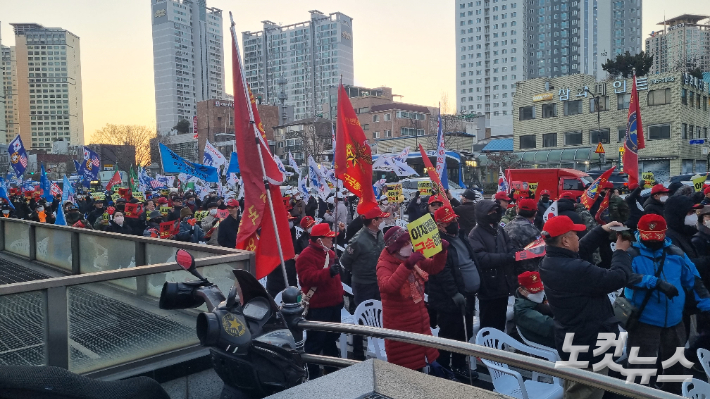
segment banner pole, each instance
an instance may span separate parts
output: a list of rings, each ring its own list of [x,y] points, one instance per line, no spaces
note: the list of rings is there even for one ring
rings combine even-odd
[[[254,118],[251,101],[245,76],[242,69],[242,61],[236,34],[235,25],[231,11],[230,16],[231,25],[230,30],[237,55],[237,60],[244,90],[244,95],[248,105],[250,123],[254,130],[255,137],[262,172],[263,180],[272,221],[275,232],[276,242],[279,254],[281,267],[285,286],[288,287],[289,285],[283,252],[281,246],[281,240],[275,216],[270,189],[270,184],[266,174],[264,161],[260,143],[260,133],[255,123]]]

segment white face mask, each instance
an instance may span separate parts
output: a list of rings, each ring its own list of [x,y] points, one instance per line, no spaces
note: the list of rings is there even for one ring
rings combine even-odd
[[[210,209],[209,213],[211,216],[215,216],[217,213],[218,209],[216,208],[212,209]]]
[[[44,207],[41,207],[41,206],[37,208],[38,213],[39,212],[43,212],[44,211]]]
[[[383,220],[378,226],[379,230],[383,230],[385,227],[385,223]]]
[[[293,228],[293,222],[289,222],[289,229]]]
[[[312,227],[307,229],[306,230],[306,231],[309,235],[311,233]]]
[[[667,195],[665,196],[661,196],[659,199],[661,203],[665,203],[667,201],[668,197]]]
[[[388,200],[383,200],[382,203],[384,205],[388,205]]]
[[[704,223],[705,227],[710,228],[710,220],[705,220]]]
[[[690,226],[696,226],[698,221],[698,217],[697,214],[694,213],[690,215],[686,215],[684,222],[685,225]]]
[[[114,218],[114,222],[118,224],[118,225],[122,225],[124,221],[124,217],[122,216],[118,217],[116,217]]]
[[[542,291],[541,291],[537,293],[529,293],[527,297],[530,300],[536,303],[542,303],[544,299],[545,295],[545,293],[543,289]]]
[[[400,249],[399,251],[399,255],[405,258],[407,258],[412,254],[413,250],[412,246],[413,245],[409,244]]]

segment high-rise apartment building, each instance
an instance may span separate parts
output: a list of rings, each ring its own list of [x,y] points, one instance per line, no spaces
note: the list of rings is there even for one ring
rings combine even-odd
[[[210,99],[224,99],[224,51],[222,10],[207,7],[205,0],[152,0],[151,12],[153,47],[157,130],[159,134],[166,134],[181,120],[192,121],[197,112],[196,103]]]
[[[2,46],[2,39],[0,34],[0,142],[1,144],[7,135],[6,112],[6,108],[7,98],[5,94],[5,69],[4,67],[5,63],[4,59],[5,51],[6,46]],[[9,47],[8,49],[8,56],[9,54]]]
[[[4,97],[4,103],[5,131],[0,132],[0,142],[5,143],[9,143],[19,132],[19,128],[17,110],[17,73],[16,66],[15,47],[12,47],[0,45],[0,69],[2,69],[2,82]]]
[[[242,32],[244,49],[243,54],[246,79],[254,95],[261,98],[262,102],[270,104],[280,104],[283,99],[286,105],[294,107],[294,119],[298,120],[313,117],[322,112],[322,104],[329,102],[329,87],[338,85],[342,76],[343,84],[353,85],[353,45],[352,18],[338,12],[326,15],[319,11],[311,10],[311,20],[284,26],[268,21],[263,21],[263,30],[258,32]]]
[[[7,65],[5,59],[9,61],[11,81],[10,85],[4,80],[5,88],[11,92],[12,117],[11,124],[15,129],[16,134],[20,134],[26,148],[51,150],[53,141],[62,140],[73,146],[84,145],[84,139],[82,86],[79,37],[63,28],[46,28],[36,23],[14,23],[15,46],[8,51],[3,50],[3,66]],[[15,135],[8,132],[8,138],[12,139]],[[4,73],[9,72],[4,68]]]
[[[669,72],[683,72],[697,68],[703,71],[710,71],[710,22],[700,23],[702,21],[708,19],[709,16],[686,14],[658,23],[664,26],[662,30],[652,32],[645,42],[646,53],[653,56],[653,63],[650,74],[659,74]]]
[[[459,112],[484,114],[492,135],[513,134],[512,99],[516,82],[538,77],[552,77],[582,73],[595,75],[601,79],[606,74],[600,66],[607,60],[627,51],[636,55],[641,49],[641,0],[458,0],[456,8],[457,85]]]

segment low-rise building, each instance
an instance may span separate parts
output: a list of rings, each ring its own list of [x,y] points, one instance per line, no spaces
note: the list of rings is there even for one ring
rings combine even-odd
[[[298,120],[287,124],[274,127],[274,133],[275,148],[272,148],[273,153],[281,158],[285,165],[287,164],[289,151],[293,156],[301,166],[307,160],[308,156],[312,156],[316,162],[327,161],[331,161],[333,152],[332,141],[333,129],[335,128],[330,120],[322,118],[317,117]]]
[[[619,155],[625,136],[633,78],[615,78],[605,81],[596,81],[595,76],[579,74],[554,78],[541,78],[519,82],[514,99],[514,149],[524,167],[564,167],[584,170],[609,167],[613,164],[618,165]],[[670,176],[686,173],[703,173],[707,171],[707,148],[710,117],[708,102],[710,95],[710,83],[682,73],[637,78],[641,117],[646,147],[639,151],[639,172],[652,172],[660,182]],[[600,142],[606,151],[604,164],[594,152]]]

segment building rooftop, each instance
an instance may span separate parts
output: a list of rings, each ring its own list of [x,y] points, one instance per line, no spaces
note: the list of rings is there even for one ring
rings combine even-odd
[[[370,112],[378,112],[390,110],[401,110],[405,111],[418,112],[426,114],[430,114],[429,109],[425,106],[416,105],[412,104],[400,103],[388,103],[390,104],[375,105],[370,108]]]
[[[34,23],[11,23],[9,24],[13,26],[15,35],[20,35],[26,31],[41,29],[44,29],[44,26]]]
[[[513,138],[507,138],[503,139],[493,139],[480,151],[483,152],[511,151],[511,153],[514,149],[514,145]]]
[[[672,18],[666,20],[658,23],[657,25],[675,25],[681,23],[685,23],[696,24],[701,21],[710,17],[705,15],[689,14],[682,14],[682,15]]]

